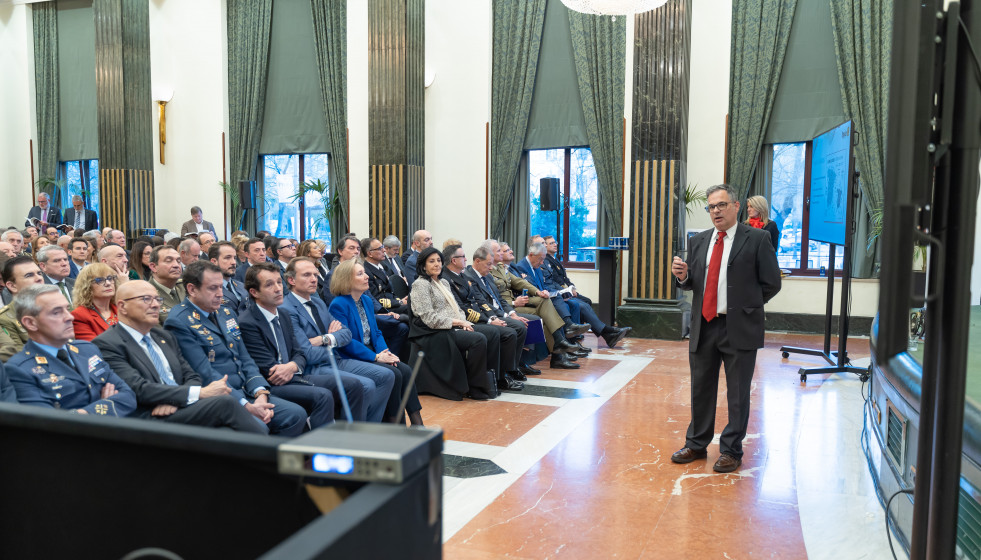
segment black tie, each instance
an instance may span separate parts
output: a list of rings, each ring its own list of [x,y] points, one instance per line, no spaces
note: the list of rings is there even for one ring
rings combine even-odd
[[[70,356],[67,350],[63,348],[58,350],[57,354],[57,358],[74,370],[75,369],[75,365]]]
[[[303,304],[310,310],[310,311],[317,326],[321,334],[327,334],[327,330],[314,305],[312,301],[308,301]]]
[[[237,308],[239,300],[231,280],[229,280],[226,287],[229,293],[229,299],[235,303]]]
[[[272,320],[272,324],[275,338],[276,338],[277,347],[279,352],[279,363],[285,363],[289,359],[289,355],[287,351],[287,346],[284,333],[281,326],[278,315]]]
[[[215,326],[220,332],[220,326],[217,315],[216,313],[212,312],[213,313],[209,314],[209,319]]]

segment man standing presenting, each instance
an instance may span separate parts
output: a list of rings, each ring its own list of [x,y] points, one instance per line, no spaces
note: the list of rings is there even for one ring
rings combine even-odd
[[[752,382],[757,351],[764,343],[764,305],[781,289],[781,278],[775,252],[767,232],[737,223],[739,204],[732,188],[726,184],[707,188],[708,211],[715,227],[692,237],[687,262],[676,256],[672,263],[672,271],[682,289],[693,291],[692,320],[689,357],[691,373],[692,415],[684,447],[671,456],[674,463],[687,463],[707,456],[706,449],[714,435],[717,390],[720,365],[724,363],[727,389],[728,423],[720,437],[720,456],[713,468],[717,472],[732,472],[741,465],[742,447],[748,424]]]

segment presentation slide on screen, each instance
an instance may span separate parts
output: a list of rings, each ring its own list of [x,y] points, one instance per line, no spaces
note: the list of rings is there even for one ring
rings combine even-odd
[[[846,226],[848,197],[850,148],[851,140],[851,122],[849,121],[813,139],[810,193],[809,226],[809,239],[844,246],[846,239]]]

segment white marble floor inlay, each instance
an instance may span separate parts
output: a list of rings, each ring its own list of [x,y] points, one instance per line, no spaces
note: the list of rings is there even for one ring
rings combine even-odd
[[[892,559],[887,540],[883,508],[877,497],[860,442],[864,415],[861,383],[854,374],[831,374],[816,393],[809,397],[802,418],[796,457],[796,484],[800,521],[805,545],[809,559]],[[906,558],[902,547],[893,543],[899,558]]]
[[[654,359],[620,355],[592,355],[590,357],[620,362],[593,382],[577,382],[542,379],[529,379],[530,384],[575,389],[597,394],[598,398],[564,399],[508,394],[498,397],[513,402],[523,402],[557,407],[555,411],[510,445],[504,447],[445,441],[445,453],[493,460],[508,473],[467,479],[444,477],[443,538],[444,544],[565,438],[583,421],[593,414],[650,363]]]

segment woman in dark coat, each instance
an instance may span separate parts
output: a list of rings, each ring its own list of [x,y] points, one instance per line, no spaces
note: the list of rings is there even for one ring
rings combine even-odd
[[[465,395],[477,400],[485,400],[496,397],[496,382],[489,376],[486,366],[486,338],[481,334],[473,331],[472,324],[467,320],[457,304],[447,281],[440,278],[442,267],[442,257],[437,249],[431,247],[422,251],[417,259],[416,278],[412,285],[410,295],[410,306],[413,317],[410,323],[409,338],[425,352],[424,363],[417,381],[417,390],[453,400],[459,400]]]
[[[756,228],[765,230],[770,234],[773,247],[779,254],[779,247],[780,233],[776,223],[769,219],[769,204],[766,198],[761,196],[754,196],[747,199],[747,214],[748,218],[746,224]]]

